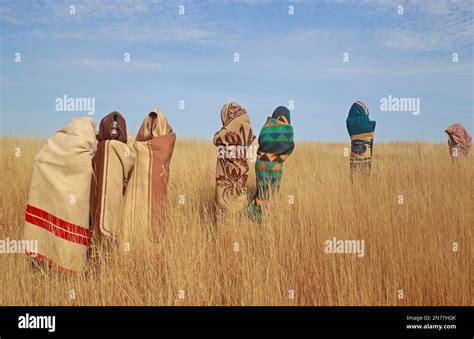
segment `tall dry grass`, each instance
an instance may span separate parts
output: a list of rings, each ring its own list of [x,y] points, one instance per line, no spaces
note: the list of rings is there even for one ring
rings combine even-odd
[[[0,254],[0,305],[473,305],[471,285],[472,274],[473,212],[473,157],[452,165],[446,146],[417,143],[376,144],[372,174],[366,186],[350,183],[348,169],[348,160],[343,154],[344,144],[298,143],[294,153],[285,164],[280,195],[266,206],[267,214],[262,224],[246,221],[223,228],[217,228],[214,221],[215,149],[210,142],[194,140],[178,140],[172,161],[170,182],[167,229],[158,244],[148,242],[143,234],[137,234],[135,239],[123,239],[115,250],[108,253],[94,274],[81,277],[71,277],[52,271],[32,270],[28,258],[20,254]],[[0,238],[21,239],[24,212],[31,176],[33,158],[45,140],[1,138],[1,163]],[[329,254],[324,252],[324,241],[331,238],[365,240],[365,256],[360,258],[353,254]],[[249,192],[255,191],[254,172],[252,168]],[[21,148],[21,157],[15,157],[15,147]],[[124,241],[130,242],[130,251],[125,251]],[[459,251],[453,251],[453,243],[459,243]],[[288,198],[292,194],[295,203],[290,204]],[[403,299],[399,299],[399,290],[403,290]],[[185,204],[179,204],[180,197],[185,199]],[[405,201],[399,205],[400,194]]]

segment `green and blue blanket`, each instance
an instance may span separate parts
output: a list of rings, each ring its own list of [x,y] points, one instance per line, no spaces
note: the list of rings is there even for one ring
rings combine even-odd
[[[349,114],[346,120],[346,124],[348,132],[351,138],[351,154],[350,158],[351,178],[354,171],[361,171],[365,173],[370,172],[373,149],[373,141],[376,122],[369,119],[369,111],[365,104],[357,100],[351,107]]]
[[[256,185],[257,187],[255,197],[248,207],[249,216],[253,219],[260,221],[262,218],[262,202],[269,199],[271,192],[279,190],[283,167],[283,163],[293,151],[295,145],[293,139],[294,134],[290,119],[290,112],[286,107],[280,106],[275,109],[271,117],[268,118],[260,133],[258,141],[259,147],[257,152],[256,169]]]

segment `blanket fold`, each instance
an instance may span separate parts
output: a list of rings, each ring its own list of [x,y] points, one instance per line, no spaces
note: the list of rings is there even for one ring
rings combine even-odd
[[[169,168],[177,135],[173,131],[164,114],[157,107],[146,116],[140,128],[133,146],[136,155],[133,171],[126,191],[125,216],[128,231],[132,233],[143,231],[155,241],[163,234],[165,214],[165,206],[169,174]]]
[[[221,121],[223,126],[214,136],[213,142],[217,149],[216,184],[216,217],[219,224],[230,220],[244,212],[247,204],[247,185],[249,166],[248,161],[249,151],[249,147],[256,138],[252,130],[250,121],[246,110],[236,103],[232,102],[223,106],[221,110]]]
[[[98,142],[97,147],[97,151],[93,160],[93,174],[91,186],[91,193],[90,208],[93,237],[94,241],[98,244],[104,242],[101,240],[114,240],[123,230],[123,221],[124,195],[126,186],[133,169],[135,158],[135,152],[132,145],[127,144],[128,139],[125,118],[118,112],[112,112],[102,119],[97,136]]]
[[[262,219],[262,206],[263,201],[268,200],[271,194],[279,189],[283,171],[283,163],[293,151],[295,146],[294,141],[294,134],[290,119],[290,111],[285,107],[279,106],[267,120],[261,131],[258,139],[259,147],[257,153],[257,159],[255,167],[256,173],[256,193],[252,201],[248,207],[248,212],[250,217],[259,221]]]
[[[25,217],[24,232],[24,240],[38,241],[38,253],[27,252],[27,255],[54,265],[61,270],[72,273],[79,273],[85,270],[87,262],[87,252],[90,240],[89,225],[90,186],[92,174],[92,159],[96,150],[95,121],[88,117],[81,117],[72,120],[68,125],[54,134],[41,149],[34,159],[33,166],[33,171]]]

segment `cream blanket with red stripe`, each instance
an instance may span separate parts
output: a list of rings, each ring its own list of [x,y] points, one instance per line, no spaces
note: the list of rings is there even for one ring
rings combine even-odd
[[[81,117],[73,120],[64,128],[55,133],[47,142],[34,158],[33,172],[25,218],[24,239],[38,242],[38,254],[26,253],[32,256],[52,264],[63,270],[70,272],[81,272],[85,270],[87,262],[87,252],[89,244],[89,213],[90,185],[92,173],[92,159],[96,151],[95,121],[88,117]]]

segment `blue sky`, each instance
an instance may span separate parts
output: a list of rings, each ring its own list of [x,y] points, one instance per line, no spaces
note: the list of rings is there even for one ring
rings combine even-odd
[[[275,107],[294,101],[292,120],[297,140],[348,141],[344,120],[353,101],[361,100],[369,107],[371,118],[377,121],[376,140],[383,142],[402,140],[411,141],[446,142],[444,129],[454,122],[460,122],[474,135],[473,102],[473,6],[474,1],[389,1],[111,1],[0,1],[1,49],[1,135],[48,136],[82,112],[59,112],[55,110],[55,99],[64,95],[71,97],[93,97],[96,101],[96,121],[115,109],[125,115],[131,135],[135,135],[142,120],[150,108],[161,107],[179,137],[212,138],[213,133],[220,128],[220,109],[227,101],[236,101],[248,110],[254,129],[258,132]],[[380,111],[380,100],[389,96],[401,98],[420,98],[422,112],[415,117],[411,112]],[[185,110],[178,109],[178,100],[185,100]],[[76,15],[69,15],[70,5],[75,5]],[[16,52],[21,52],[21,63],[14,60]],[[294,6],[294,15],[288,15],[289,4]],[[179,5],[184,5],[185,15],[179,15]],[[344,52],[349,53],[349,62],[343,63]],[[130,62],[124,62],[124,53],[130,53]],[[233,62],[236,51],[240,56],[240,62]],[[458,53],[458,62],[452,62],[453,53]],[[403,5],[403,15],[398,15],[399,5]]]

